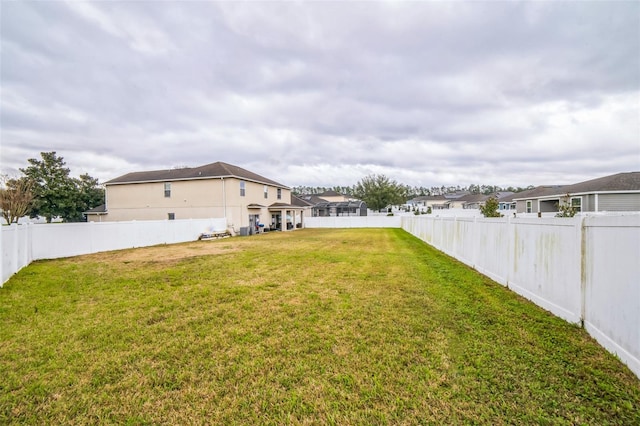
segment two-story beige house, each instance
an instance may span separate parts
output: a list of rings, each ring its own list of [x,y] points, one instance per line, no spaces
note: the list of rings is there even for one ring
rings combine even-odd
[[[199,167],[137,172],[129,173],[106,182],[105,206],[101,209],[95,209],[86,213],[88,221],[166,220],[198,218],[227,218],[227,227],[235,233],[245,232],[252,234],[260,230],[287,230],[303,226],[303,208],[291,204],[291,188],[237,166],[221,162],[216,162]]]

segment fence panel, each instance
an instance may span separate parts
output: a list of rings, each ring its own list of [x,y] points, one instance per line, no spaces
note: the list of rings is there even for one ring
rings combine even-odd
[[[541,219],[515,219],[510,223],[513,227],[512,240],[513,251],[507,277],[507,285],[513,290],[567,321],[577,323],[581,322],[581,218],[543,218]]]
[[[575,323],[584,322],[585,329],[603,346],[620,357],[640,377],[640,251],[640,214],[617,216],[589,216],[570,218],[504,218],[500,219],[470,218],[403,217],[403,228],[419,238],[460,260],[565,320]]]
[[[500,218],[478,218],[476,221],[471,223],[473,229],[468,231],[469,235],[464,236],[464,244],[469,252],[473,252],[473,266],[480,272],[488,276],[500,284],[507,285],[508,281],[508,277],[511,265],[510,250],[511,246],[510,231],[511,226],[508,219]]]
[[[17,271],[31,263],[32,259],[31,249],[30,245],[31,237],[30,229],[26,226],[14,224],[10,226],[3,226],[2,229],[0,244],[2,248],[2,284],[6,281]]]
[[[125,222],[32,224],[3,226],[1,231],[2,269],[2,283],[6,282],[13,274],[34,260],[66,257],[112,250],[183,242],[196,240],[201,233],[226,230],[226,218],[221,218],[167,221],[135,221]]]
[[[611,217],[603,216],[586,218],[584,225],[584,256],[583,260],[584,274],[584,328],[603,346],[620,357],[636,374],[640,375],[640,215]]]
[[[307,228],[402,228],[402,217],[398,216],[343,216],[341,217],[305,217],[304,222],[304,227]]]

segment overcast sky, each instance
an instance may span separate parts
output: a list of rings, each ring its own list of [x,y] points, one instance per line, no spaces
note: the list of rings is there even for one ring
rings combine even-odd
[[[224,160],[290,186],[352,185],[368,174],[383,174],[401,183],[418,186],[486,184],[523,186],[556,183],[573,183],[619,172],[640,170],[640,2],[258,2],[131,1],[125,2],[1,1],[1,172],[15,174],[42,151],[55,151],[65,159],[74,177],[86,172],[103,182],[129,172],[201,165]]]

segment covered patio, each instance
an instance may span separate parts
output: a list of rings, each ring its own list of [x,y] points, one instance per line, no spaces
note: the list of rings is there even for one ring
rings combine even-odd
[[[271,216],[271,224],[269,228],[270,230],[281,231],[287,231],[304,227],[304,208],[301,207],[283,203],[275,203],[268,207],[268,210]]]

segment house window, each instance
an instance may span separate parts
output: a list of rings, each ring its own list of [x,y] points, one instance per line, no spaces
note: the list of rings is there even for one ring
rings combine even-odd
[[[171,197],[171,183],[164,183],[164,197],[167,198]]]
[[[168,220],[175,220],[175,213],[168,213]]]
[[[281,188],[278,188],[277,191],[277,199],[280,200],[281,200],[282,196],[282,192]]]
[[[268,197],[268,188],[265,184],[263,187],[264,194],[264,198],[267,199]]]
[[[245,182],[243,181],[241,181],[240,184],[240,196],[243,197],[245,196],[246,192],[245,186]]]
[[[582,211],[581,206],[582,197],[572,197],[571,200],[571,206],[573,210],[577,213]]]
[[[532,211],[532,202],[531,200],[527,200],[526,203],[526,213],[531,213]]]

